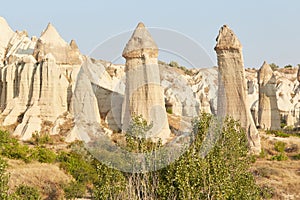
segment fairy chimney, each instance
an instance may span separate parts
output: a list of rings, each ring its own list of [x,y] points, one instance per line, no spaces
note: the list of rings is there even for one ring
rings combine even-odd
[[[123,130],[126,131],[132,117],[140,114],[149,123],[153,123],[152,130],[148,131],[145,137],[147,138],[151,138],[155,141],[160,138],[164,143],[170,135],[170,131],[166,113],[163,89],[160,84],[160,76],[158,64],[158,48],[155,42],[143,23],[139,23],[123,51],[122,55],[126,60],[125,73],[126,71],[126,80],[125,99],[123,105]]]
[[[251,114],[246,97],[246,93],[247,89],[246,84],[244,73],[244,65],[242,51],[242,46],[239,40],[231,29],[225,24],[220,30],[217,39],[217,43],[215,49],[217,54],[218,64],[218,101],[217,112],[220,117],[231,116],[236,120],[240,121],[241,125],[245,130],[248,138],[248,142],[252,153],[257,154],[261,151],[260,138]]]

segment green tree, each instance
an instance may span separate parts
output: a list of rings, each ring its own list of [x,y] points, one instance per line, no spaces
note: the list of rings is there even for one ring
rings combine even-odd
[[[160,171],[160,177],[158,195],[162,199],[259,199],[259,188],[255,183],[253,175],[249,172],[251,157],[248,153],[246,136],[243,130],[237,122],[230,118],[226,119],[220,133],[219,137],[211,151],[204,157],[201,156],[201,149],[211,122],[213,119],[212,115],[203,114],[193,122],[196,131],[195,136],[195,140],[188,151],[184,153],[178,161]]]

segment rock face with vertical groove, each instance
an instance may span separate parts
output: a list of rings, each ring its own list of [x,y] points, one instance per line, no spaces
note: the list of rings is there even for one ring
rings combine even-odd
[[[276,79],[270,66],[265,61],[262,66],[258,72],[259,92],[259,105],[258,120],[259,126],[263,129],[269,129],[273,130],[280,129],[280,116],[277,103],[276,92]]]
[[[247,88],[244,73],[244,65],[242,51],[242,46],[239,40],[234,33],[228,26],[224,25],[220,30],[217,39],[217,44],[215,50],[217,54],[218,62],[219,77],[218,83],[219,87],[218,92],[218,101],[217,112],[219,116],[224,117],[227,115],[232,117],[236,120],[240,120],[241,126],[245,129],[248,139],[248,141],[251,151],[256,154],[261,151],[260,138],[252,117],[250,111],[247,100],[246,95]]]
[[[6,44],[5,48],[5,54],[1,56],[3,66],[0,67],[0,117],[2,121],[2,126],[6,126],[15,127],[13,134],[23,140],[29,140],[33,133],[46,131],[48,133],[53,133],[50,129],[60,116],[70,111],[70,104],[72,93],[72,87],[74,83],[81,64],[75,65],[80,59],[80,53],[74,40],[69,45],[61,38],[52,25],[48,25],[47,29],[43,33],[39,41],[45,42],[45,47],[42,52],[38,47],[38,41],[36,37],[29,38],[26,31],[17,31],[14,33],[9,30],[9,39],[0,36],[2,44]],[[70,56],[67,55],[66,62],[61,62],[58,52],[64,49],[63,53],[68,54],[71,52],[71,57],[76,54],[77,61],[68,60]],[[34,56],[34,51],[39,53],[38,62]],[[5,23],[0,18],[1,24]],[[66,49],[70,49],[69,53]],[[57,55],[58,62],[55,57]]]
[[[155,140],[159,138],[164,142],[170,135],[170,131],[165,108],[164,93],[163,89],[160,84],[160,76],[157,56],[158,58],[158,48],[151,35],[145,27],[143,23],[139,23],[124,50],[122,55],[126,60],[125,73],[126,71],[126,81],[125,98],[123,106],[123,130],[127,130],[131,117],[134,115],[142,115],[149,123],[153,122],[153,127],[146,136]]]

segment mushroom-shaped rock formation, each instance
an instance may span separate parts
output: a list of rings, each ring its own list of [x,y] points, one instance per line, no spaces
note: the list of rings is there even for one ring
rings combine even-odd
[[[276,94],[276,79],[270,66],[265,61],[262,66],[258,72],[259,92],[259,105],[258,120],[259,124],[262,129],[269,129],[273,130],[280,129],[280,114],[278,108]]]
[[[123,105],[123,129],[125,132],[128,128],[129,122],[134,115],[142,115],[144,119],[146,119],[148,123],[152,122],[153,126],[152,128],[145,137],[151,138],[155,141],[160,138],[164,143],[170,135],[170,131],[166,113],[163,89],[160,84],[160,75],[157,57],[158,57],[158,48],[151,35],[145,27],[143,23],[139,23],[124,50],[122,55],[126,60],[126,65],[125,69],[126,75],[126,80],[125,99]]]

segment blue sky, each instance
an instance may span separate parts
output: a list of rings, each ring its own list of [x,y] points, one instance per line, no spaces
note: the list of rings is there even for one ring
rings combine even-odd
[[[4,17],[14,30],[27,30],[30,36],[35,35],[39,36],[42,31],[50,21],[58,30],[63,38],[67,41],[75,39],[82,53],[87,54],[100,43],[119,33],[133,29],[141,20],[146,26],[166,28],[177,31],[191,38],[203,47],[211,59],[212,63],[205,61],[196,64],[205,66],[216,63],[216,56],[214,51],[215,41],[219,28],[224,24],[228,24],[234,31],[243,45],[245,67],[260,67],[265,59],[269,63],[273,62],[281,66],[289,64],[295,65],[300,63],[300,1],[294,0],[287,0],[235,1],[231,0],[223,1],[212,0],[208,1],[195,0],[187,1],[154,0],[150,1],[136,0],[118,1],[114,0],[106,1],[78,0],[26,1],[7,1],[1,2],[0,15]]]

